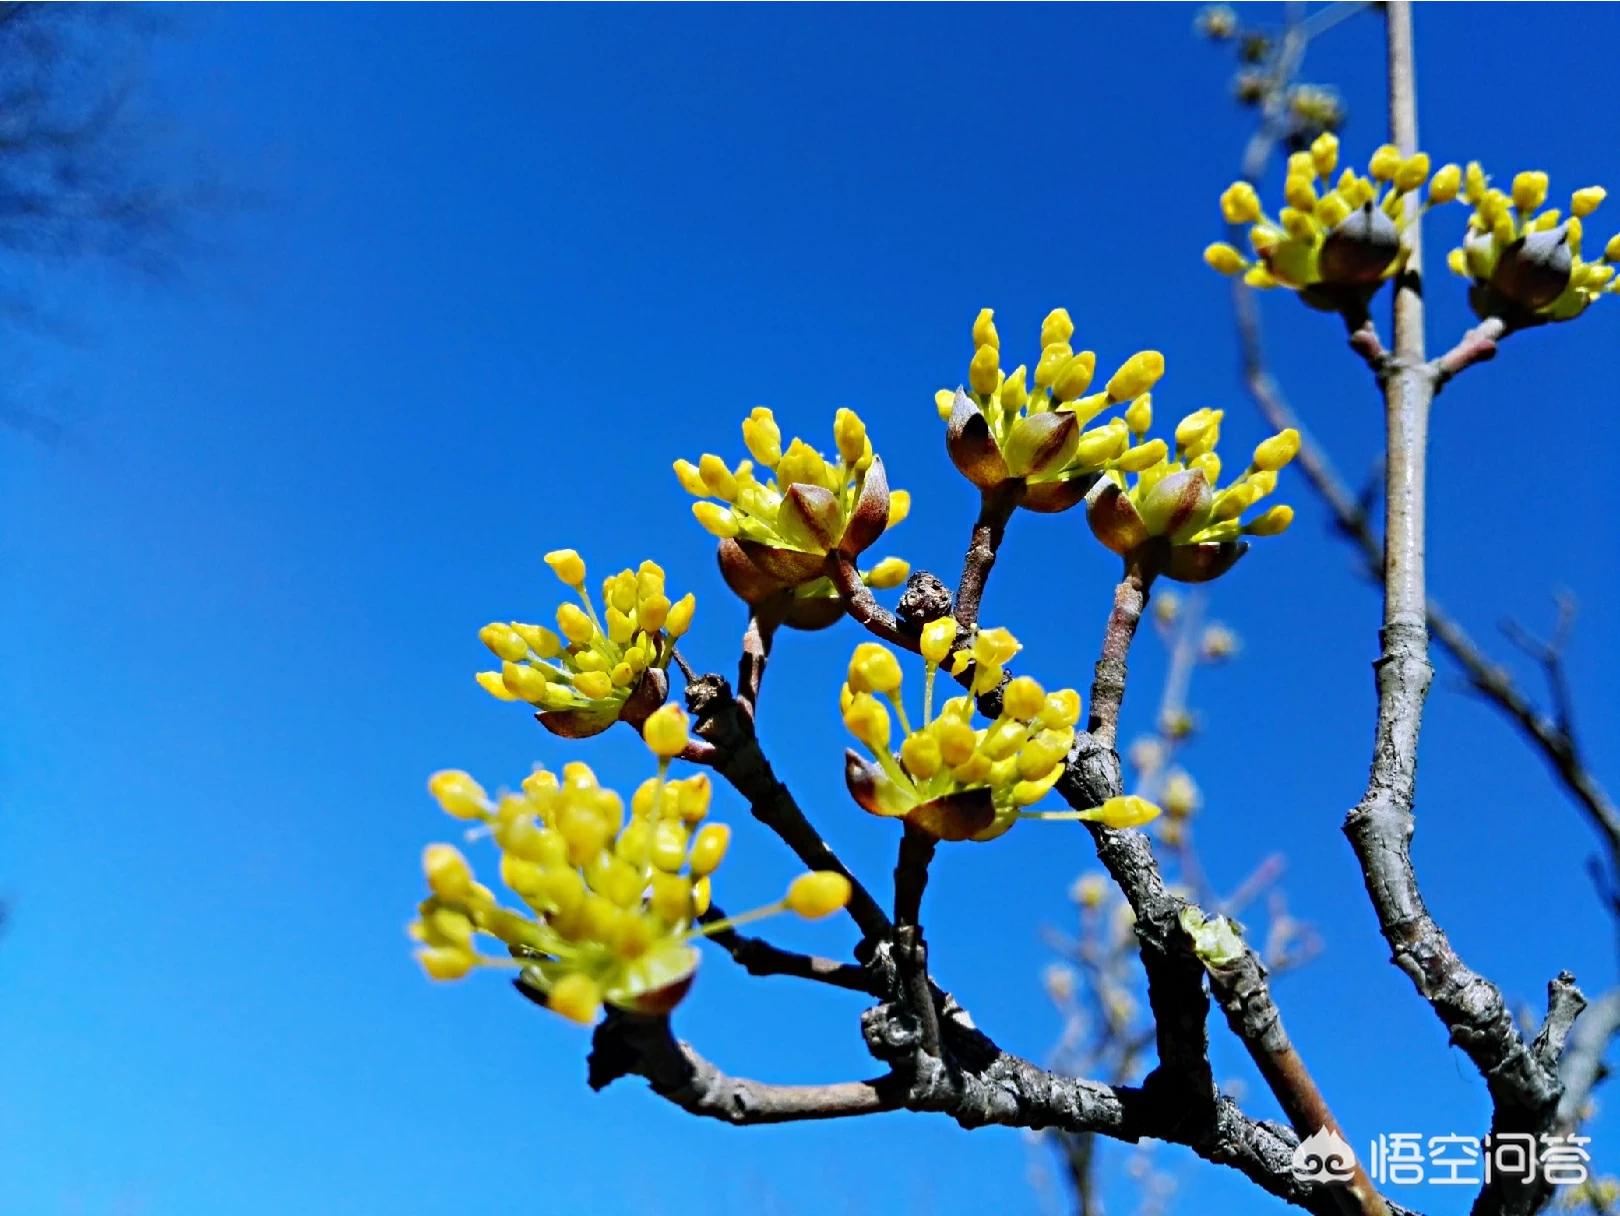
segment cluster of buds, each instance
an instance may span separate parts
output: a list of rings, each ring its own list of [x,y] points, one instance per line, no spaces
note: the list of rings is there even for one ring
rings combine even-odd
[[[1307,149],[1289,155],[1284,190],[1285,205],[1274,219],[1266,213],[1252,184],[1236,181],[1220,196],[1221,211],[1228,224],[1250,224],[1248,238],[1257,260],[1252,261],[1230,244],[1216,243],[1205,249],[1205,262],[1224,274],[1242,274],[1249,285],[1259,288],[1282,286],[1297,290],[1308,304],[1334,311],[1363,308],[1383,282],[1400,271],[1410,253],[1403,235],[1408,221],[1406,199],[1430,178],[1430,158],[1420,152],[1404,158],[1393,144],[1382,146],[1371,155],[1366,176],[1347,167],[1337,173],[1339,142],[1331,132],[1323,132]],[[1451,201],[1457,192],[1460,169],[1449,164],[1434,175],[1428,205]]]
[[[781,431],[770,410],[759,406],[742,423],[743,438],[752,458],[732,468],[719,456],[705,453],[698,463],[676,460],[674,470],[683,488],[701,500],[693,505],[693,513],[706,530],[719,539],[719,565],[726,584],[750,606],[774,605],[783,623],[806,630],[828,626],[842,614],[842,605],[829,578],[829,558],[854,559],[909,513],[909,493],[889,488],[882,462],[875,454],[862,419],[851,409],[838,409],[833,427],[838,460],[832,462],[803,440],[795,437],[784,450]],[[889,588],[903,584],[910,568],[900,559],[888,558],[861,575],[874,588]],[[756,464],[773,475],[764,482],[755,477]]]
[[[1610,240],[1600,262],[1585,262],[1581,255],[1583,221],[1601,204],[1607,191],[1594,185],[1572,192],[1567,219],[1556,209],[1540,211],[1548,196],[1548,177],[1543,171],[1516,174],[1509,194],[1491,186],[1479,163],[1470,162],[1462,179],[1460,197],[1473,208],[1461,246],[1448,254],[1448,265],[1455,273],[1471,281],[1470,302],[1477,315],[1498,317],[1515,327],[1574,318],[1602,293],[1619,291],[1613,263],[1620,261],[1620,234]]]
[[[1183,930],[1192,941],[1195,954],[1206,967],[1219,968],[1231,965],[1243,957],[1247,949],[1242,939],[1239,925],[1224,915],[1208,916],[1197,905],[1189,903],[1181,909],[1178,919]]]
[[[491,622],[478,635],[503,666],[497,671],[478,672],[477,683],[498,699],[524,701],[538,708],[538,720],[554,734],[575,739],[599,733],[621,718],[638,727],[665,700],[668,688],[667,671],[677,639],[689,629],[696,601],[690,593],[672,604],[666,596],[663,569],[647,560],[636,571],[624,570],[604,580],[601,617],[585,587],[586,565],[573,549],[550,551],[544,558],[559,579],[577,594],[580,604],[564,602],[556,611],[557,633],[543,626],[518,622]]]
[[[1131,433],[1124,420],[1117,417],[1105,425],[1086,428],[1109,408],[1130,404],[1139,410],[1165,369],[1161,353],[1149,350],[1132,355],[1097,393],[1089,393],[1096,367],[1096,354],[1072,349],[1074,326],[1066,309],[1055,309],[1045,317],[1040,332],[1041,353],[1032,375],[1023,364],[1008,374],[1001,369],[999,339],[990,308],[980,311],[972,330],[974,350],[965,387],[936,393],[937,410],[946,422],[947,451],[956,467],[983,492],[1015,493],[1018,504],[1040,512],[1058,512],[1079,503],[1100,472],[1125,453]]]
[[[704,774],[680,780],[667,778],[668,761],[687,744],[686,718],[676,706],[666,706],[648,717],[643,735],[660,760],[658,774],[637,788],[629,808],[581,762],[566,764],[560,775],[538,768],[517,789],[492,799],[465,771],[440,771],[428,783],[433,796],[451,817],[481,825],[468,835],[489,836],[499,849],[501,882],[522,902],[522,910],[502,905],[492,890],[477,880],[467,858],[451,844],[428,845],[422,863],[430,892],[410,930],[421,966],[435,980],[457,980],[477,968],[510,968],[558,1014],[585,1025],[594,1021],[603,1003],[638,1014],[669,1012],[688,991],[699,959],[693,940],[744,920],[788,909],[806,917],[822,917],[846,905],[851,890],[847,877],[830,871],[800,875],[781,901],[728,921],[698,922],[710,906],[711,877],[728,852],[729,828],[706,822],[712,787]],[[503,945],[506,955],[485,955],[477,949],[480,934]]]
[[[1295,458],[1300,444],[1298,432],[1287,428],[1256,446],[1251,463],[1233,482],[1220,487],[1221,460],[1215,452],[1223,411],[1202,408],[1182,419],[1175,431],[1174,455],[1162,438],[1135,445],[1125,459],[1118,460],[1087,496],[1087,518],[1095,537],[1150,577],[1161,574],[1181,582],[1205,582],[1227,571],[1246,550],[1245,535],[1268,536],[1283,533],[1293,520],[1292,507],[1278,504],[1244,521],[1244,514],[1275,490],[1278,471]],[[1151,418],[1140,419],[1144,431]]]
[[[855,649],[839,698],[845,726],[870,752],[870,760],[851,749],[846,752],[845,780],[856,803],[872,814],[904,820],[910,827],[941,840],[990,840],[1002,834],[1020,818],[1085,819],[1128,828],[1151,820],[1159,810],[1138,798],[1114,798],[1101,807],[1079,812],[1031,812],[1063,773],[1080,711],[1080,695],[1070,688],[1048,693],[1027,675],[1005,680],[1004,665],[1021,647],[1006,629],[980,629],[958,649],[956,621],[942,617],[923,626],[920,642],[925,671],[921,718],[914,729],[901,697],[902,672],[895,654],[879,644],[865,643]],[[934,714],[934,682],[941,666],[968,684],[969,693],[946,700]],[[1001,686],[1001,715],[986,725],[974,727],[975,696]],[[899,721],[899,749],[895,749],[893,720]]]

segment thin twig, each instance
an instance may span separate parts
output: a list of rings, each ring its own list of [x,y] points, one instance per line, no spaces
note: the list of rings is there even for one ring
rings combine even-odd
[[[744,935],[730,928],[709,932],[706,936],[751,975],[760,976],[781,975],[809,980],[876,996],[888,995],[873,973],[866,967],[782,949],[761,938]],[[706,925],[726,918],[724,910],[713,905],[700,919]]]
[[[980,510],[974,525],[966,551],[955,604],[955,615],[961,629],[970,632],[977,628],[983,592],[1008,523],[1017,503],[1016,488],[1005,483],[995,489],[982,492]]]
[[[751,719],[755,718],[758,699],[776,629],[776,620],[761,616],[759,611],[751,611],[743,637],[739,665],[737,699],[738,707]]]

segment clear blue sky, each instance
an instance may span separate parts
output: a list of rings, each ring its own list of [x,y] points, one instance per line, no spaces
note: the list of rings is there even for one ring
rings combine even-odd
[[[216,8],[185,12],[154,54],[150,108],[260,201],[222,222],[184,283],[145,291],[87,275],[57,289],[86,336],[72,345],[32,345],[12,387],[73,420],[59,446],[2,432],[0,884],[15,913],[0,946],[0,1120],[6,1216],[380,1214],[540,1211],[893,1214],[1040,1210],[1024,1179],[1038,1152],[1016,1131],[963,1132],[927,1116],[743,1131],[692,1121],[629,1082],[594,1097],[582,1085],[586,1036],[489,982],[431,987],[410,963],[402,930],[418,891],[418,850],[445,827],[423,788],[429,770],[459,764],[496,783],[579,754],[622,783],[645,768],[627,732],[569,750],[472,685],[484,620],[543,616],[557,595],[540,553],[571,543],[603,571],[653,555],[701,602],[689,653],[704,666],[730,666],[740,621],[668,467],[674,456],[738,449],[737,420],[757,403],[822,443],[837,405],[859,407],[915,510],[893,546],[920,566],[955,570],[973,499],[945,458],[930,395],[962,374],[974,310],[994,305],[1007,344],[1027,345],[1048,308],[1065,304],[1105,365],[1149,344],[1166,352],[1162,412],[1223,404],[1237,448],[1262,434],[1238,387],[1225,284],[1199,263],[1248,126],[1225,96],[1230,60],[1190,35],[1191,7]],[[1482,1131],[1483,1087],[1386,956],[1338,825],[1366,775],[1377,603],[1310,499],[1285,475],[1300,521],[1215,586],[1212,610],[1246,637],[1244,657],[1194,689],[1211,729],[1188,756],[1206,791],[1206,862],[1229,883],[1271,849],[1287,850],[1294,911],[1321,926],[1328,954],[1278,987],[1288,1024],[1343,1121],[1357,1133]],[[1609,475],[1618,301],[1575,323],[1512,338],[1498,361],[1450,387],[1435,414],[1432,588],[1481,636],[1506,614],[1546,622],[1555,585],[1582,598],[1571,676],[1594,757],[1620,783],[1613,684],[1620,672]],[[1417,855],[1429,902],[1467,959],[1534,1006],[1560,966],[1596,990],[1616,981],[1610,930],[1581,870],[1594,840],[1533,757],[1442,669],[1424,739]],[[1620,38],[1614,7],[1423,6],[1418,14],[1423,143],[1440,160],[1481,156],[1494,173],[1546,167],[1558,193],[1595,181],[1620,189],[1619,85],[1580,52]],[[1042,925],[1064,921],[1066,886],[1091,860],[1080,832],[1028,824],[993,847],[945,849],[928,896],[937,970],[1005,1047],[1039,1056],[1058,1028],[1039,986]],[[730,1069],[788,1081],[866,1074],[855,996],[739,977],[711,956],[677,1023]],[[1027,641],[1029,666],[1051,683],[1085,681],[1116,568],[1074,515],[1017,520],[985,609]],[[783,771],[854,866],[881,882],[893,836],[842,794],[833,669],[858,636],[848,627],[783,645],[762,711]],[[1343,467],[1359,478],[1379,443],[1377,404],[1332,321],[1280,296],[1265,303],[1277,373]],[[1369,15],[1313,48],[1306,74],[1343,87],[1357,159],[1382,140],[1379,25]],[[775,892],[793,869],[783,849],[722,796],[737,835],[722,892],[738,908]],[[1190,1211],[1267,1211],[1242,1179],[1169,1148]],[[1430,227],[1435,338],[1459,334],[1467,319]],[[782,939],[829,953],[849,947],[847,924],[781,925]],[[1138,664],[1127,722],[1148,722],[1161,659],[1150,645]],[[1403,1197],[1436,1212],[1463,1212],[1466,1196],[1431,1186]],[[1219,1073],[1247,1079],[1247,1060],[1216,1026]],[[1614,1165],[1620,1122],[1598,1124],[1597,1157]]]

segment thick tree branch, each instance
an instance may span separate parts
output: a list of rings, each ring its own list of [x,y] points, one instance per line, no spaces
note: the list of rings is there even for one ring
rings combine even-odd
[[[938,1017],[927,969],[927,951],[920,920],[921,903],[928,879],[928,871],[938,843],[933,835],[904,824],[894,872],[895,955],[902,997],[918,1020],[921,1048],[926,1054],[938,1057],[941,1048]]]

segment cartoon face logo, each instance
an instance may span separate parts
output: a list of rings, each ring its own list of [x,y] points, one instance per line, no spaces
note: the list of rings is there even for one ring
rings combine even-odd
[[[1321,1128],[1299,1144],[1293,1152],[1291,1161],[1293,1174],[1300,1180],[1322,1182],[1349,1182],[1355,1168],[1355,1158],[1352,1148],[1330,1130]]]

